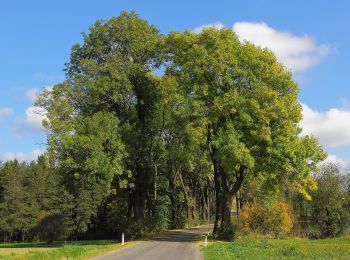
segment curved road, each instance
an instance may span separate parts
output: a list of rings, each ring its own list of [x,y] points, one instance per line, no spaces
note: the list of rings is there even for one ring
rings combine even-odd
[[[205,234],[212,231],[213,226],[211,225],[194,228],[185,230],[167,231],[165,235],[147,240],[133,246],[112,252],[105,255],[94,258],[94,260],[202,260],[203,258],[199,248],[195,243],[201,239],[199,235]]]

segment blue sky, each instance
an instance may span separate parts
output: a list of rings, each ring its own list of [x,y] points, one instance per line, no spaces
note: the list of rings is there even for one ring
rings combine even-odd
[[[123,10],[135,10],[140,16],[156,26],[164,33],[171,31],[188,29],[199,30],[206,25],[220,27],[225,26],[232,28],[242,40],[249,40],[258,45],[270,48],[274,51],[281,62],[294,72],[294,77],[300,87],[300,100],[304,108],[304,133],[312,133],[318,136],[321,142],[330,155],[330,160],[336,160],[350,170],[350,96],[348,76],[350,72],[350,35],[348,31],[350,24],[350,1],[343,0],[327,1],[273,1],[266,0],[244,1],[164,1],[104,0],[44,1],[40,0],[24,1],[2,1],[0,9],[0,26],[1,30],[0,55],[0,161],[16,157],[21,160],[30,160],[45,150],[45,136],[40,127],[41,118],[34,113],[33,105],[36,92],[60,82],[64,79],[63,66],[69,59],[70,48],[74,44],[82,41],[81,32],[85,32],[96,20],[118,15]]]

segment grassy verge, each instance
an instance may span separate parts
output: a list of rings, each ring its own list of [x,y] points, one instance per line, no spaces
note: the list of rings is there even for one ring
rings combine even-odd
[[[205,260],[211,260],[218,259],[222,260],[243,259],[350,259],[350,237],[346,237],[327,239],[313,240],[292,238],[288,239],[275,239],[263,238],[243,237],[231,242],[222,242],[218,241],[209,243],[209,245],[203,249]]]
[[[51,244],[43,243],[26,243],[4,244],[0,244],[0,259],[17,260],[44,260],[51,259],[55,260],[70,259],[85,259],[106,253],[112,251],[122,248],[120,242],[113,240],[99,240],[97,241],[79,241],[63,243],[64,242],[59,242]],[[133,245],[138,242],[126,242],[124,247]]]

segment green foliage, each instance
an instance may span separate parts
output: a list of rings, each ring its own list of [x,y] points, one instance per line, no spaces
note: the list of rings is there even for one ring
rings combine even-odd
[[[2,187],[2,193],[0,199],[0,223],[1,221],[0,229],[5,237],[9,235],[9,239],[16,234],[18,235],[18,239],[24,240],[31,229],[35,224],[35,220],[39,210],[39,206],[32,191],[34,191],[36,187],[32,185],[30,181],[27,167],[25,163],[20,164],[16,161],[4,163],[1,170],[1,179],[0,183]]]
[[[45,212],[39,215],[36,227],[34,228],[33,232],[37,238],[41,241],[45,241],[51,243],[54,241],[60,241],[68,239],[69,231],[67,224],[67,221],[62,213],[55,211]]]
[[[35,235],[34,229],[38,222],[38,217],[52,210],[56,210],[63,209],[62,198],[64,198],[59,187],[58,181],[58,177],[52,170],[45,156],[40,156],[37,162],[31,162],[29,165],[25,163],[20,163],[13,161],[6,162],[1,165],[0,172],[0,234],[4,241],[21,240],[33,239]]]
[[[278,63],[275,56],[269,50],[259,48],[249,43],[241,43],[232,30],[228,29],[217,30],[212,28],[203,30],[199,35],[188,31],[182,33],[174,32],[167,36],[165,42],[165,51],[168,64],[165,75],[170,78],[174,78],[177,84],[190,99],[193,117],[195,121],[206,130],[206,134],[201,138],[206,138],[207,146],[214,172],[214,179],[218,196],[216,207],[222,207],[216,217],[216,228],[222,219],[228,225],[230,221],[230,202],[249,175],[266,178],[272,187],[279,186],[287,181],[298,184],[300,192],[304,192],[310,184],[309,180],[311,171],[315,170],[317,162],[325,158],[325,154],[316,139],[307,136],[303,137],[298,136],[301,130],[298,125],[302,117],[301,112],[301,107],[297,100],[298,90],[297,84],[293,81],[291,73],[284,68],[282,64]]]
[[[312,216],[314,223],[318,228],[320,230],[323,237],[332,237],[340,235],[350,223],[349,212],[345,205],[346,201],[347,190],[345,190],[343,186],[344,182],[344,176],[339,173],[339,169],[336,165],[330,164],[325,164],[321,169],[320,173],[316,175],[316,180],[318,185],[318,189],[312,193],[312,199],[311,204],[312,212]]]
[[[228,224],[224,223],[221,227],[220,232],[219,230],[218,238],[224,240],[229,241],[233,241],[236,237],[237,230],[237,226],[236,225],[232,223]]]
[[[324,163],[321,167],[320,172],[314,175],[317,183],[317,190],[310,191],[311,197],[311,201],[306,201],[295,195],[294,200],[296,214],[299,222],[296,231],[303,233],[307,236],[313,238],[321,238],[338,236],[344,232],[346,228],[350,226],[350,218],[348,205],[349,197],[349,187],[347,184],[347,176],[340,173],[337,165],[330,163]]]

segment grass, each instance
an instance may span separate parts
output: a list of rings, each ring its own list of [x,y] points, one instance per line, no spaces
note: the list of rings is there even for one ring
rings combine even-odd
[[[255,238],[253,237],[243,237],[231,242],[221,242],[219,241],[210,243],[207,247],[204,248],[204,254],[205,260],[211,260],[218,259],[222,260],[243,259],[350,259],[350,237],[344,237],[327,239],[313,240],[292,238],[286,239]]]
[[[17,260],[44,260],[51,259],[55,260],[72,259],[85,259],[119,249],[122,247],[120,242],[113,240],[100,240],[96,241],[90,241],[60,242],[56,242],[52,244],[42,243],[22,243],[4,244],[0,244],[0,259]],[[127,242],[124,246],[129,246],[137,242]]]

